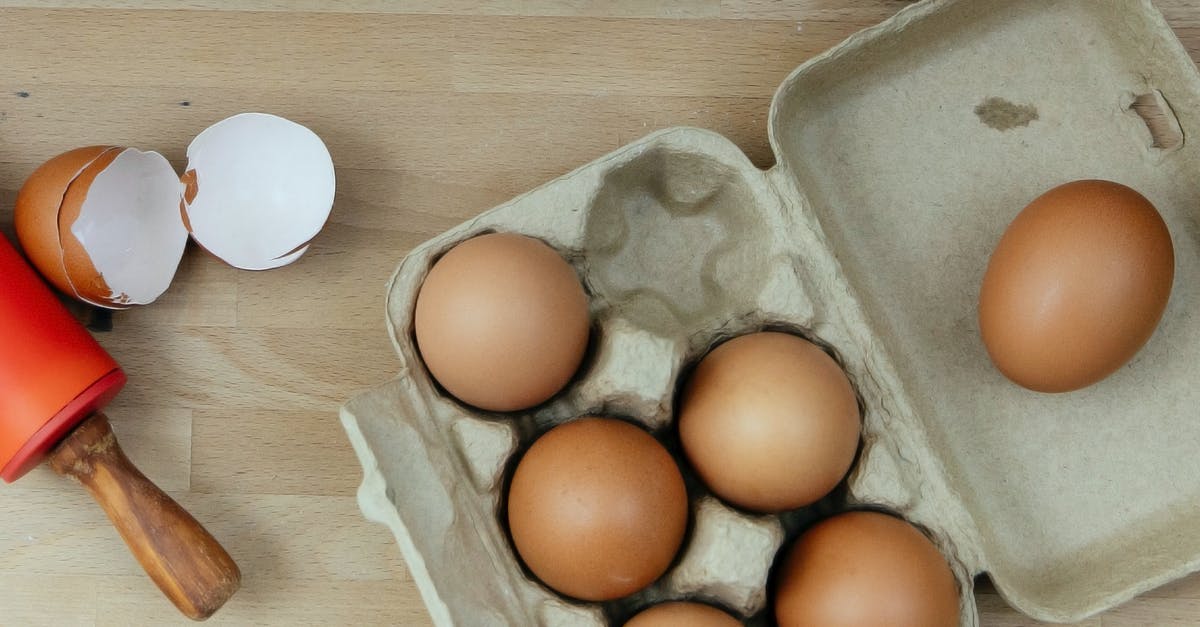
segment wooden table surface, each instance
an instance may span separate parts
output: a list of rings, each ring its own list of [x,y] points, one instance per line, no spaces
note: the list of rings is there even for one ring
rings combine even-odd
[[[111,407],[112,423],[133,459],[223,540],[244,571],[244,588],[211,622],[217,625],[426,625],[430,621],[388,530],[361,518],[354,498],[361,472],[336,416],[339,405],[356,391],[387,379],[398,369],[383,323],[383,286],[394,266],[411,247],[469,217],[652,131],[672,125],[696,125],[725,133],[763,167],[772,163],[765,129],[770,96],[787,73],[802,61],[908,4],[897,0],[505,0],[478,4],[459,0],[247,0],[237,3],[214,0],[0,0],[0,230],[11,235],[11,209],[17,188],[38,163],[68,148],[103,143],[157,150],[179,165],[191,136],[225,116],[247,110],[270,111],[307,124],[326,140],[338,167],[338,196],[330,222],[306,256],[290,267],[261,273],[232,270],[190,247],[172,289],[155,305],[114,315],[112,332],[97,335],[129,373],[130,386]],[[0,625],[163,625],[184,622],[146,579],[105,518],[82,491],[41,468],[15,485],[0,487]],[[1199,576],[1181,581],[1082,624],[1094,626],[1200,625]],[[1200,55],[1200,2],[1161,0],[1159,4],[1195,58]],[[978,599],[985,626],[1030,625],[985,586]]]

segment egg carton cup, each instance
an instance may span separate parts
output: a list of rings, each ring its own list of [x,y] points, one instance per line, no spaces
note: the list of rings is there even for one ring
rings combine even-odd
[[[769,574],[778,552],[806,521],[836,509],[866,505],[890,509],[923,528],[949,561],[961,588],[961,625],[978,625],[972,577],[987,571],[1008,603],[1038,620],[1076,621],[1200,568],[1200,494],[1200,391],[1192,374],[1200,339],[1200,153],[1186,133],[1200,127],[1200,84],[1195,67],[1161,15],[1148,0],[925,0],[802,65],[787,78],[772,101],[768,128],[778,165],[762,172],[725,138],[701,129],[672,128],[651,135],[488,212],[414,249],[401,263],[387,289],[387,325],[401,363],[398,377],[349,401],[341,418],[365,472],[358,499],[366,517],[391,527],[436,625],[607,625],[659,600],[689,598],[710,601],[753,623],[765,620]],[[801,334],[825,346],[847,370],[864,410],[860,456],[838,495],[811,508],[779,517],[743,513],[706,493],[682,462],[692,499],[689,533],[674,566],[649,589],[621,601],[595,605],[562,598],[523,569],[505,529],[505,484],[519,455],[545,429],[586,414],[631,419],[670,442],[677,391],[688,370],[708,349],[725,338],[772,327]],[[1109,380],[1063,396],[1034,393],[1010,384],[993,368],[979,339],[975,304],[987,260],[1009,220],[1044,189],[1079,178],[1106,178],[1132,186],[1156,204],[1171,230],[1178,261],[1173,294],[1156,334],[1134,360]],[[593,328],[590,351],[574,380],[555,398],[526,412],[490,413],[464,406],[438,388],[421,362],[413,337],[413,310],[422,279],[439,256],[463,240],[490,231],[522,233],[546,241],[574,265],[589,294]]]

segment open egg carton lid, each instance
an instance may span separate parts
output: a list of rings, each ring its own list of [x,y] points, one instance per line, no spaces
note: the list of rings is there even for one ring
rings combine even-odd
[[[1009,603],[1038,620],[1078,621],[1200,567],[1200,510],[1200,386],[1194,385],[1200,291],[1200,148],[1187,135],[1200,126],[1200,77],[1179,41],[1149,0],[925,0],[802,65],[783,83],[772,103],[768,133],[779,164],[764,174],[721,137],[694,129],[670,129],[645,138],[491,211],[417,248],[401,263],[388,294],[388,323],[402,363],[400,377],[349,402],[341,417],[365,470],[359,500],[365,515],[392,527],[436,624],[603,624],[603,610],[560,600],[523,573],[504,536],[499,514],[505,470],[521,441],[521,428],[511,417],[473,412],[440,395],[422,367],[410,334],[416,291],[432,260],[459,241],[490,229],[542,237],[569,257],[589,287],[598,329],[589,363],[563,395],[529,413],[533,423],[551,424],[591,410],[631,416],[653,429],[669,429],[676,377],[716,339],[772,323],[795,325],[834,347],[864,401],[864,448],[848,483],[850,501],[888,506],[928,529],[955,569],[964,591],[963,624],[976,624],[970,576],[987,571]],[[1172,232],[1177,264],[1171,301],[1153,338],[1129,364],[1100,384],[1065,395],[1035,394],[1011,384],[992,367],[979,337],[975,302],[988,257],[1010,219],[1043,190],[1082,177],[1110,179],[1135,188],[1156,205]],[[778,547],[781,533],[772,519],[745,516],[701,498],[689,545],[672,571],[647,595],[697,595],[750,616],[762,609],[766,569],[753,557],[734,563],[704,543],[702,529],[725,523],[749,546],[759,534],[764,555]]]

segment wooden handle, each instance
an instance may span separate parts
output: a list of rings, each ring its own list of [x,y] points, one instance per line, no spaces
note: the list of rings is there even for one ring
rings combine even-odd
[[[236,564],[224,549],[192,516],[141,473],[123,453],[105,415],[97,413],[83,422],[50,453],[48,462],[55,472],[78,480],[101,506],[149,576],[182,613],[194,620],[204,620],[220,608],[239,588],[241,574]]]

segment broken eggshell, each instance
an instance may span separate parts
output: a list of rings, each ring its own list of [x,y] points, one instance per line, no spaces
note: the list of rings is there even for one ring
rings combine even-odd
[[[17,236],[21,242],[26,255],[48,281],[64,294],[78,296],[67,276],[59,238],[59,211],[70,184],[101,155],[115,148],[111,146],[91,146],[68,151],[49,160],[36,169],[26,181],[17,196],[14,209],[14,224]]]
[[[332,208],[335,185],[335,174],[330,154],[321,139],[308,128],[280,117],[259,113],[243,113],[210,126],[193,140],[187,150],[188,164],[183,180],[186,187],[182,212],[189,231],[199,245],[231,265],[242,269],[259,270],[275,268],[290,263],[299,257],[323,226]]]
[[[169,162],[161,154],[126,148],[106,152],[84,170],[69,187],[59,211],[59,236],[64,267],[77,295],[86,302],[107,307],[125,307],[153,302],[169,287],[182,258],[188,234],[173,210],[179,194],[178,180]]]
[[[14,212],[16,232],[30,261],[60,291],[92,305],[115,309],[152,302],[166,290],[179,264],[188,234],[171,209],[175,201],[164,204],[165,199],[178,198],[178,181],[169,163],[160,154],[110,146],[95,146],[70,151],[48,161],[34,172],[19,192]]]
[[[168,161],[159,153],[112,146],[94,146],[73,150],[54,157],[34,171],[19,192],[14,213],[17,235],[31,262],[59,291],[90,304],[115,310],[153,302],[169,287],[183,254],[189,231],[201,246],[234,267],[266,270],[298,260],[327,219],[333,204],[334,180],[332,160],[322,141],[307,128],[277,116],[253,113],[234,116],[205,129],[190,145],[188,170],[181,181]]]

